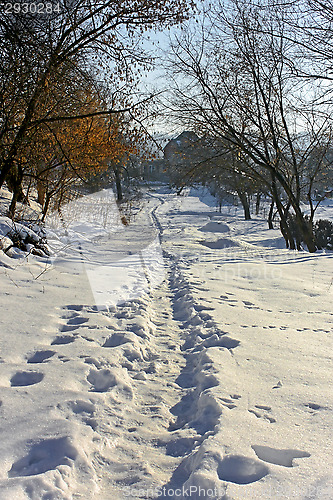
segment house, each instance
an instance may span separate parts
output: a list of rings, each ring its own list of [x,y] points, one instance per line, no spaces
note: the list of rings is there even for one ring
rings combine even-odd
[[[164,158],[170,165],[174,165],[178,163],[187,156],[191,156],[193,153],[193,146],[199,142],[199,138],[194,132],[188,131],[184,131],[177,137],[169,141],[164,148]]]

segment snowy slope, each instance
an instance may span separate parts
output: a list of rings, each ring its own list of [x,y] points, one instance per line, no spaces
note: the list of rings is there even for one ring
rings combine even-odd
[[[285,251],[279,232],[267,230],[265,221],[259,218],[245,222],[233,207],[225,207],[218,215],[211,200],[194,191],[181,198],[162,189],[146,195],[143,206],[129,226],[122,226],[112,193],[106,191],[64,209],[61,220],[53,219],[48,222],[52,261],[32,256],[14,260],[1,254],[0,413],[1,417],[0,480],[0,500],[165,498],[220,499],[329,499],[333,497],[332,419],[332,252],[312,254]],[[327,218],[333,211],[328,203],[322,209]]]

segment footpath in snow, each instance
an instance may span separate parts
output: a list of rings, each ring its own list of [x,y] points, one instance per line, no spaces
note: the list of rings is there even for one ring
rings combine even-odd
[[[0,353],[0,500],[108,500],[168,498],[218,500],[333,499],[332,454],[333,405],[332,400],[332,336],[333,252],[312,254],[285,251],[279,231],[267,230],[263,218],[245,222],[234,207],[224,207],[220,215],[209,198],[193,192],[181,197],[160,188],[146,195],[131,224],[123,227],[111,192],[105,191],[83,199],[64,209],[62,220],[49,219],[49,242],[56,257],[49,260],[32,256],[13,259],[1,254]],[[332,218],[333,210],[328,204],[321,210],[326,218]]]

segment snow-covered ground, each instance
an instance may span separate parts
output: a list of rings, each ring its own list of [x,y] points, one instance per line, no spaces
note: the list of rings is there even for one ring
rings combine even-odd
[[[278,499],[333,499],[332,429],[333,425],[332,380],[332,336],[333,252],[304,253],[285,250],[279,231],[269,230],[261,217],[245,222],[235,207],[224,207],[219,215],[208,197],[204,198],[196,191],[181,197],[160,189],[146,195],[140,211],[128,226],[122,226],[111,192],[103,192],[70,205],[60,219],[50,218],[48,228],[52,259],[33,256],[10,258],[1,252],[0,357],[0,500],[36,500],[168,498],[217,500]],[[323,217],[333,216],[333,206],[328,203],[321,209]]]

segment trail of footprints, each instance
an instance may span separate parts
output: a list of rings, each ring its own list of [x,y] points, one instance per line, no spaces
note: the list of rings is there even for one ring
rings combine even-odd
[[[183,344],[181,348],[186,363],[175,382],[183,391],[183,395],[176,405],[170,409],[175,418],[169,425],[170,436],[166,448],[166,453],[179,457],[185,457],[171,478],[167,486],[175,486],[177,482],[177,470],[188,469],[186,462],[190,449],[194,450],[199,446],[210,436],[216,433],[223,407],[230,409],[236,408],[240,395],[234,394],[224,398],[217,398],[216,394],[210,390],[219,384],[214,374],[213,363],[206,348],[217,347],[226,349],[231,353],[241,342],[228,336],[225,332],[221,331],[209,313],[212,308],[208,305],[197,304],[192,294],[191,288],[184,275],[176,265],[171,266],[171,270],[169,276],[170,288],[173,292],[173,316],[183,334]],[[201,289],[202,282],[194,284],[197,290]],[[209,300],[205,301],[209,305]]]
[[[58,346],[58,351],[52,349],[38,350],[27,356],[27,364],[45,364],[57,358],[66,362],[66,357],[59,351],[60,347],[74,342],[79,338],[96,343],[96,339],[89,338],[89,329],[103,328],[96,325],[89,325],[89,317],[96,313],[104,314],[95,307],[76,305],[70,305],[65,308],[62,318],[68,321],[60,327],[60,333],[51,342],[51,347]],[[133,343],[133,336],[144,337],[144,327],[132,324],[131,331],[115,331],[102,342],[101,347],[108,348],[113,348]],[[200,351],[205,347],[218,346],[232,349],[239,345],[239,341],[230,338],[222,332],[222,335],[207,332],[206,336],[202,338],[202,342],[192,347],[194,351]],[[19,371],[13,375],[10,381],[11,386],[27,386],[36,384],[42,381],[44,377],[44,373],[28,370],[30,371]],[[144,307],[141,303],[135,305],[125,307],[115,308],[112,315],[119,320],[134,318],[136,310]],[[211,316],[206,312],[212,309],[208,306],[195,305],[195,309],[202,322],[208,328],[212,326]],[[155,372],[154,363],[149,355],[144,368],[132,377],[138,380],[144,380],[147,374]],[[94,364],[100,367],[99,363],[88,355],[84,357],[87,363]],[[238,302],[234,299],[230,298],[231,294],[221,296],[222,301]],[[127,353],[129,362],[134,362],[136,356],[134,350],[131,359],[130,352]],[[250,301],[243,301],[246,307],[255,307]],[[257,416],[260,412],[252,408],[250,411]],[[274,421],[267,414],[263,417],[270,421]],[[256,408],[267,412],[269,408],[261,408],[257,406]],[[103,325],[104,328],[115,329],[110,325]],[[233,405],[232,401],[223,401],[227,404]],[[286,326],[281,326],[280,329],[286,329]],[[266,328],[275,328],[273,325]],[[141,361],[145,359],[141,356]]]
[[[97,342],[84,333],[90,329],[101,328],[97,325],[89,326],[89,315],[99,312],[97,308],[93,307],[78,305],[71,305],[64,307],[62,318],[67,321],[59,328],[59,333],[50,343],[53,349],[41,349],[26,355],[26,361],[28,365],[43,365],[56,359],[65,362],[69,360],[61,351],[61,346],[73,343],[80,338],[89,342]],[[10,380],[10,385],[13,387],[28,386],[38,384],[43,380],[45,375],[43,372],[30,370],[28,371],[22,370],[15,373]],[[114,340],[114,343],[106,341],[102,347],[116,346],[121,344],[121,341]],[[106,328],[113,328],[106,324]],[[54,351],[54,346],[57,346],[57,350]],[[87,361],[89,364],[89,356],[87,356]]]
[[[94,432],[94,441],[104,443],[102,452],[96,451],[92,459],[97,468],[114,461],[114,451],[122,448],[116,447],[117,437],[127,428],[129,435],[136,441],[135,430],[144,424],[140,417],[146,414],[152,419],[165,419],[163,412],[169,413],[164,407],[160,384],[156,382],[155,392],[139,404],[139,408],[133,407],[129,416],[127,403],[133,400],[133,386],[142,384],[148,377],[154,377],[157,371],[157,355],[150,350],[148,335],[150,328],[146,302],[138,300],[132,301],[107,311],[99,311],[94,307],[71,305],[62,310],[61,315],[64,323],[59,329],[59,333],[50,342],[50,347],[37,349],[26,355],[26,365],[34,369],[17,371],[10,379],[10,385],[18,390],[22,387],[32,386],[41,382],[48,374],[48,365],[70,361],[76,357],[88,366],[82,388],[82,397],[66,400],[66,396],[53,407],[63,418],[84,424]],[[16,462],[8,472],[8,477],[16,477],[42,473],[46,470],[36,455],[48,456],[50,450],[59,449],[58,456],[49,460],[49,468],[54,468],[63,463],[70,463],[72,457],[67,454],[71,445],[61,437],[59,440],[42,440],[39,445],[40,449],[31,448],[26,456]],[[127,452],[120,456],[117,461],[124,464],[120,468],[118,482],[122,481],[121,476],[129,466]],[[139,476],[149,476],[143,463],[139,463],[133,456],[133,466]],[[168,359],[164,359],[166,374]],[[107,400],[103,397],[103,393],[107,393]],[[115,352],[110,357],[110,349]],[[31,467],[25,467],[28,461]],[[177,347],[173,344],[172,351]],[[170,344],[168,340],[167,350]],[[156,433],[156,423],[154,427]]]
[[[187,330],[187,336],[183,348],[187,363],[177,381],[182,388],[190,388],[181,400],[171,411],[176,417],[176,421],[170,425],[170,432],[188,427],[194,428],[202,437],[199,441],[203,440],[206,432],[213,433],[222,411],[214,403],[214,397],[209,395],[208,390],[218,384],[216,379],[211,371],[212,365],[209,358],[205,353],[205,348],[214,347],[227,348],[230,352],[241,343],[237,340],[231,338],[219,329],[208,312],[213,309],[207,305],[203,306],[194,303],[194,308],[200,320],[188,320],[182,318],[184,324],[183,328]],[[171,287],[177,290],[177,286],[182,292],[175,292],[174,310],[176,319],[178,316],[178,295],[186,297],[180,304],[182,310],[187,301],[193,301],[188,285],[183,278],[171,278],[174,282]],[[247,410],[257,417],[263,419],[272,424],[277,421],[271,414],[271,408],[267,405],[256,404],[253,408]],[[219,397],[218,402],[221,408],[225,407],[232,410],[238,406],[238,401],[242,396],[238,394],[230,394],[229,397]],[[198,425],[198,407],[202,407],[202,399],[207,399],[206,405],[208,409],[205,426]],[[239,302],[229,294],[220,296],[222,300],[234,304]],[[252,303],[248,301],[243,301],[245,307],[259,309]],[[283,385],[279,381],[272,389],[278,388]],[[198,326],[201,330],[198,335]]]
[[[43,380],[45,376],[43,372],[30,370],[28,371],[23,370],[15,373],[10,380],[10,385],[13,387],[24,387],[34,385],[39,383]],[[26,360],[27,364],[42,364],[51,360],[57,353],[57,351],[49,349],[37,350],[32,354],[27,354]],[[67,324],[61,327],[60,331],[68,331],[69,327],[71,330],[78,328],[84,322],[89,320],[86,318],[80,318],[72,317],[68,320]],[[51,342],[51,346],[67,344],[75,341],[75,337],[67,335],[59,335]],[[61,360],[61,354],[57,356]]]
[[[225,292],[216,299],[221,303],[230,307],[235,307],[238,305],[242,305],[245,309],[252,310],[262,311],[270,313],[274,312],[270,309],[264,309],[256,305],[252,301],[244,300],[240,301],[236,299],[234,294],[230,292]],[[275,326],[277,325],[266,325],[261,327],[264,329],[279,329],[283,331],[288,330],[290,327],[283,325]],[[332,330],[330,330],[323,328],[312,329],[313,332],[320,333],[331,333]],[[255,324],[251,325],[245,324],[239,326],[242,328],[255,328],[259,326]],[[300,332],[304,331],[308,331],[311,329],[307,327],[300,328],[296,328],[296,331]],[[322,311],[307,311],[308,314],[316,314],[322,313]],[[292,314],[292,311],[279,310],[280,313],[288,314]]]
[[[89,388],[86,400],[80,398],[59,403],[55,406],[65,418],[75,418],[95,431],[102,435],[100,413],[110,411],[110,417],[116,417],[122,427],[120,415],[99,406],[93,395],[110,391],[115,386],[119,387],[121,397],[113,402],[115,407],[133,398],[131,383],[141,383],[157,371],[157,355],[149,349],[147,329],[147,318],[143,318],[147,306],[139,300],[130,302],[106,312],[100,311],[94,307],[78,305],[68,305],[62,312],[62,317],[65,321],[48,347],[28,354],[26,359],[27,365],[40,365],[37,369],[17,371],[10,379],[10,385],[17,388],[36,385],[42,382],[47,372],[38,368],[50,363],[70,361],[66,356],[66,346],[79,340],[87,342],[88,354],[77,354],[90,367],[86,377]],[[213,433],[223,407],[231,411],[236,408],[242,396],[236,393],[219,399],[220,407],[208,390],[218,384],[213,372],[211,360],[205,353],[207,347],[216,346],[228,349],[230,352],[239,345],[239,341],[229,337],[217,329],[209,314],[210,307],[198,305],[193,301],[197,321],[192,317],[179,321],[190,333],[183,347],[186,363],[174,385],[176,389],[184,392],[184,396],[170,410],[176,419],[169,426],[170,439],[160,443],[165,449],[167,455],[175,457],[183,456]],[[254,451],[261,460],[291,467],[293,457],[309,456],[297,450],[277,450],[253,445]],[[186,288],[188,284],[175,277],[172,284],[173,314],[177,317],[178,309],[182,310],[186,302]],[[141,414],[157,419],[163,417],[163,399],[158,395],[152,393],[150,400],[145,402],[140,409]],[[95,356],[94,350],[88,349],[90,344],[107,350],[121,347],[123,354],[118,372],[108,360],[109,356],[101,357],[101,351]],[[270,406],[262,404],[256,404],[247,411],[259,419],[263,419],[272,424],[276,422]],[[230,463],[226,463],[227,458],[220,464],[218,472],[220,479],[229,480]],[[310,402],[304,404],[303,410],[315,413],[326,408],[316,403]],[[241,468],[246,457],[234,456],[232,466]],[[160,322],[156,321],[155,327],[159,328],[167,318],[168,313],[159,311]],[[238,301],[228,295],[221,295],[221,299],[232,305]],[[195,432],[193,436],[178,434],[181,430],[191,427]],[[127,427],[129,435],[133,435],[142,422]],[[14,464],[9,476],[19,475],[19,465]],[[255,305],[248,301],[243,301],[244,307],[258,309]],[[117,327],[110,323],[109,318],[110,313],[118,322]],[[177,348],[168,341],[167,349],[172,350]],[[165,367],[161,369],[167,373],[168,360],[164,359]],[[205,418],[199,413],[204,405],[206,413]],[[94,314],[98,318],[97,325],[93,322]],[[180,292],[185,289],[177,298],[177,285]],[[273,388],[278,388],[282,385],[280,381]],[[201,340],[197,341],[199,328]],[[173,389],[171,380],[168,386]],[[59,450],[63,444],[59,442]]]

